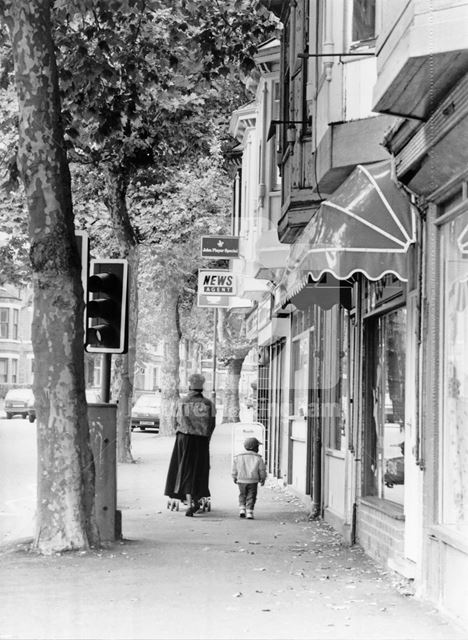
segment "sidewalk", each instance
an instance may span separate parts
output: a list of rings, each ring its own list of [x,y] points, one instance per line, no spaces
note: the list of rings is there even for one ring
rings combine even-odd
[[[122,511],[124,541],[104,551],[43,557],[32,556],[19,546],[1,550],[0,603],[0,639],[189,639],[383,639],[459,640],[468,638],[467,634],[439,616],[432,607],[414,600],[389,574],[376,568],[358,547],[344,548],[338,535],[322,522],[310,522],[300,502],[272,482],[260,489],[255,521],[246,521],[237,517],[237,489],[230,479],[231,433],[223,424],[216,429],[212,442],[212,512],[186,519],[184,511],[170,512],[162,494],[173,439],[142,432],[133,433],[133,452],[139,464],[118,466],[119,490],[118,506]]]

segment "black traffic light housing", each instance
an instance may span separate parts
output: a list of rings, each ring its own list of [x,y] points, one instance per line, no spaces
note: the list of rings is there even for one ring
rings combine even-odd
[[[86,326],[86,351],[93,353],[126,353],[128,346],[128,262],[123,259],[93,259],[90,263],[90,270],[87,285]]]

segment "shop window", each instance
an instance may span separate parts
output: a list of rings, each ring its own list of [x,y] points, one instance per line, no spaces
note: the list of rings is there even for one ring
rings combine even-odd
[[[309,358],[308,354],[309,348],[308,334],[294,341],[292,347],[292,356],[293,396],[292,400],[293,410],[293,415],[298,416],[307,416],[308,394],[308,372]]]
[[[270,354],[269,347],[266,347],[263,351],[264,356],[261,363],[258,368],[257,395],[256,412],[254,412],[255,419],[266,427],[268,426],[269,425],[270,411]],[[268,463],[269,457],[269,430],[266,428],[265,432],[264,449],[265,457]]]
[[[343,360],[346,356],[343,348],[344,330],[342,310],[336,307],[331,310],[322,312],[324,321],[323,325],[326,332],[323,339],[321,349],[322,356],[320,365],[322,370],[320,383],[321,391],[321,400],[320,415],[325,428],[326,440],[326,447],[338,451],[344,450],[345,427],[346,423],[344,408],[347,402],[347,383]]]
[[[8,381],[8,359],[4,358],[0,358],[0,382],[5,383],[9,382]]]
[[[339,317],[340,327],[339,335],[340,339],[338,358],[338,393],[336,399],[336,405],[339,409],[339,413],[336,417],[335,422],[335,439],[336,447],[343,451],[345,448],[346,432],[349,424],[349,381],[348,377],[349,361],[349,321],[348,312],[344,309],[340,309]]]
[[[376,4],[375,0],[353,0],[352,27],[352,41],[355,45],[364,42],[375,39],[375,28]]]
[[[372,320],[368,320],[366,325],[367,349],[366,365],[368,369],[367,392],[367,412],[365,446],[365,471],[366,485],[363,493],[402,504],[404,500],[405,394],[405,360],[406,308],[399,308]]]
[[[9,308],[0,308],[0,338],[8,339],[9,335]]]
[[[468,213],[465,213],[442,227],[443,272],[442,295],[443,322],[442,339],[443,366],[442,405],[443,409],[442,458],[442,523],[466,532],[468,528],[468,339]]]

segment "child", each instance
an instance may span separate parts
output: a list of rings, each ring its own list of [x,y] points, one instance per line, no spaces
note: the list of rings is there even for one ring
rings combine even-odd
[[[245,451],[235,456],[233,461],[232,476],[239,489],[239,516],[242,518],[253,519],[253,513],[257,495],[258,483],[264,485],[266,477],[266,469],[265,464],[261,456],[258,451],[260,443],[256,437],[250,437],[245,440],[244,445]]]

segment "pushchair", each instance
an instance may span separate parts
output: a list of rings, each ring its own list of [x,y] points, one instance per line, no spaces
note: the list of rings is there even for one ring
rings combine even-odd
[[[203,497],[198,499],[198,503],[199,507],[196,513],[205,512],[211,512],[211,497]],[[167,509],[174,511],[179,511],[180,503],[186,504],[186,501],[181,500],[174,498],[169,498],[167,504]]]

